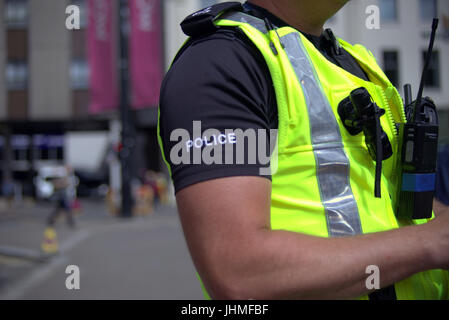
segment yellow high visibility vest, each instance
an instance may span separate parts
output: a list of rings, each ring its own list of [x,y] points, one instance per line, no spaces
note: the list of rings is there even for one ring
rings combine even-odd
[[[218,26],[239,28],[260,51],[264,57],[270,71],[275,90],[278,108],[278,132],[276,169],[272,175],[271,226],[273,230],[284,230],[322,237],[345,237],[390,230],[406,225],[424,223],[428,221],[403,221],[396,218],[394,212],[398,179],[396,167],[398,151],[398,133],[395,124],[406,122],[400,95],[385,75],[370,52],[361,45],[351,45],[338,38],[341,46],[354,57],[371,80],[366,82],[327,60],[306,37],[292,27],[283,27],[270,31],[264,21],[241,12],[227,12],[214,22]],[[339,103],[358,87],[366,88],[378,106],[387,112],[381,119],[381,125],[388,136],[394,152],[393,156],[383,162],[381,182],[382,198],[374,198],[375,163],[370,157],[363,132],[353,137],[344,127],[337,110]],[[419,273],[395,284],[397,299],[448,299],[448,272],[441,270],[432,270]]]

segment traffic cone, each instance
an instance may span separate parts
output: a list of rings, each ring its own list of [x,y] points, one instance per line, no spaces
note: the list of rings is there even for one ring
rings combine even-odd
[[[57,235],[55,229],[51,227],[47,227],[44,232],[44,237],[43,241],[41,245],[42,251],[48,254],[54,254],[58,252],[59,248],[57,239]]]

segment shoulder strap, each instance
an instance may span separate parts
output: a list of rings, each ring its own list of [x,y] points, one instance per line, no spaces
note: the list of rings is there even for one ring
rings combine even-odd
[[[181,23],[181,27],[184,33],[188,36],[195,37],[204,34],[214,32],[219,28],[213,22],[222,14],[226,12],[233,11],[243,11],[243,5],[239,2],[225,2],[223,3],[219,3],[196,12],[190,15]]]

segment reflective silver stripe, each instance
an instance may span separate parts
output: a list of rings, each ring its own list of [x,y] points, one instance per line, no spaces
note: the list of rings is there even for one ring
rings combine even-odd
[[[362,234],[361,224],[356,202],[350,186],[349,176],[350,172],[349,160],[345,153],[338,124],[328,100],[325,95],[309,58],[298,33],[294,32],[281,37],[286,52],[301,85],[307,106],[311,131],[311,138],[317,166],[317,176],[322,202],[325,209],[329,236],[338,237]]]
[[[298,33],[294,32],[281,37],[287,55],[301,85],[308,109],[312,143],[317,166],[317,176],[320,194],[325,211],[329,236],[334,237],[352,236],[362,233],[361,224],[357,204],[351,189],[349,180],[350,168],[349,160],[345,153],[338,124],[328,100],[322,89],[306,50]],[[219,18],[247,23],[263,33],[267,33],[267,29],[263,20],[238,12],[231,12]]]
[[[218,18],[220,19],[224,19],[238,22],[247,23],[261,32],[265,34],[268,32],[265,22],[261,19],[255,17],[241,12],[227,12],[229,13],[225,13]]]

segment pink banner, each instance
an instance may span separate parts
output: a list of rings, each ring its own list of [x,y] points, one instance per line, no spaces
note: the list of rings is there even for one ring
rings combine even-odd
[[[89,113],[97,113],[117,108],[119,104],[118,59],[117,37],[118,37],[116,1],[106,0],[88,0],[88,27],[87,31],[88,51],[88,57],[90,72],[90,100]]]
[[[162,58],[161,31],[161,0],[130,0],[130,21],[131,31],[129,40],[130,60],[130,75],[132,92],[131,97],[131,104],[133,108],[138,109],[148,107],[154,107],[158,105],[160,87],[163,73]]]

